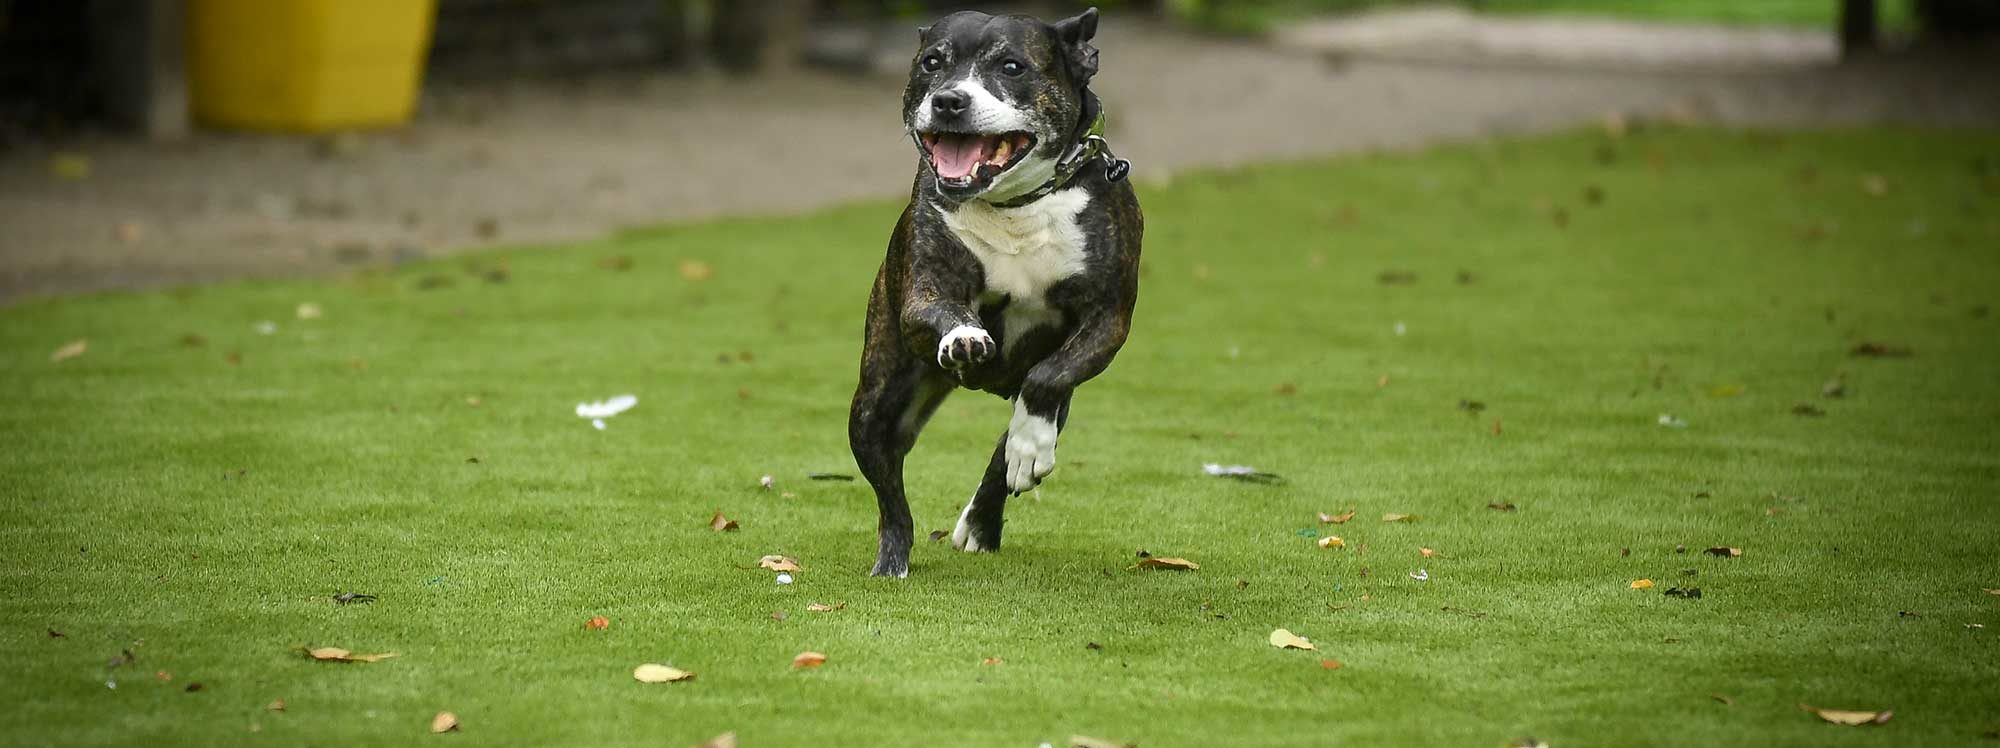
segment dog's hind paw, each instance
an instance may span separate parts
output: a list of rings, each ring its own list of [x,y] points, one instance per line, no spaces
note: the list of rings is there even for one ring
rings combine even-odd
[[[948,369],[956,369],[985,362],[993,357],[998,351],[998,346],[987,331],[978,327],[962,325],[955,328],[942,337],[938,347],[937,358],[939,366]]]
[[[1007,480],[1009,488],[1017,494],[1034,488],[1055,468],[1055,452],[1058,430],[1054,420],[1032,415],[1017,400],[1015,416],[1010,424],[1006,441]]]

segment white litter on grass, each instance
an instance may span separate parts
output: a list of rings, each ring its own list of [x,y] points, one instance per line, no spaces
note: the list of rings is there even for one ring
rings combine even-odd
[[[793,577],[788,573],[779,573],[776,578],[776,583],[780,585],[786,585],[794,583]]]
[[[1672,428],[1686,428],[1688,425],[1686,421],[1670,414],[1659,414],[1658,421],[1659,425]]]
[[[1204,472],[1213,476],[1246,476],[1257,475],[1261,472],[1251,466],[1239,465],[1222,465],[1214,463],[1205,463],[1203,467]]]
[[[1420,569],[1409,574],[1410,578],[1417,581],[1422,582],[1428,581],[1430,577],[1426,569]]]
[[[600,431],[606,429],[605,419],[615,416],[635,406],[639,399],[634,395],[626,394],[612,397],[604,401],[579,403],[575,411],[577,416],[590,419],[593,427]]]
[[[275,334],[278,328],[275,322],[266,320],[255,323],[254,330],[261,335],[270,335]]]
[[[774,476],[766,474],[760,478],[760,485],[763,489],[768,490],[774,488]]]

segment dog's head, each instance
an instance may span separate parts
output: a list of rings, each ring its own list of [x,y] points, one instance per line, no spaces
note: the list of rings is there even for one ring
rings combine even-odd
[[[904,101],[904,118],[942,194],[957,201],[978,198],[998,203],[1031,191],[1049,179],[1080,125],[1088,82],[1097,69],[1097,51],[1088,44],[1096,32],[1098,14],[1094,7],[1077,16],[1051,24],[1023,15],[994,16],[976,12],[959,12],[921,29],[921,45],[913,61]]]

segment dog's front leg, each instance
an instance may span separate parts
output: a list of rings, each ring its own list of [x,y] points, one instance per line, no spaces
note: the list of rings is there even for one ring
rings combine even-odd
[[[1008,430],[1005,445],[1007,486],[1016,494],[1032,489],[1054,470],[1056,442],[1059,430],[1063,427],[1072,393],[1077,386],[1100,373],[1108,366],[1125,339],[1129,326],[1129,306],[1121,309],[1085,315],[1076,331],[1054,352],[1030,369],[1015,400],[1015,413]]]

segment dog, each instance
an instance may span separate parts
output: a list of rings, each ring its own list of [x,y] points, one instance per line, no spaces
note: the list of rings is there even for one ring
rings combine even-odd
[[[904,124],[920,156],[910,202],[894,230],[868,302],[859,384],[850,408],[849,440],[857,465],[877,496],[879,548],[871,575],[905,577],[913,536],[902,474],[904,459],[928,419],[955,388],[984,391],[1013,401],[1013,415],[952,534],[953,547],[970,553],[999,549],[1005,502],[1049,477],[1076,387],[1104,371],[1126,340],[1137,296],[1143,218],[1124,161],[1113,156],[1103,136],[1103,110],[1089,85],[1098,68],[1097,9],[1050,24],[1029,16],[959,12],[922,28],[903,101]]]

